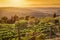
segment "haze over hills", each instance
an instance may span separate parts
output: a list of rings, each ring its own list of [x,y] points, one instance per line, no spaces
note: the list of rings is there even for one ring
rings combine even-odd
[[[29,15],[30,16],[40,17],[41,16],[50,16],[54,14],[52,13],[57,13],[55,14],[60,15],[60,8],[21,8],[9,7],[0,7],[0,18],[4,16],[7,16],[9,19],[11,16],[18,15],[20,17]]]

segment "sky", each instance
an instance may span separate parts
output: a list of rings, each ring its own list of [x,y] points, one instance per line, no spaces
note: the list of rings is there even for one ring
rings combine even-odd
[[[60,7],[60,0],[0,0],[0,7]]]

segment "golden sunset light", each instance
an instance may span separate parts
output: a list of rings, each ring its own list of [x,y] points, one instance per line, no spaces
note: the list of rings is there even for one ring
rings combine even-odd
[[[27,6],[28,2],[27,4],[26,0],[0,0],[0,7],[20,7]]]
[[[56,7],[60,7],[60,0],[0,0],[0,7],[47,7],[45,6],[49,7],[47,6]]]
[[[59,40],[60,40],[60,0],[0,0],[0,40],[56,40],[54,39]]]

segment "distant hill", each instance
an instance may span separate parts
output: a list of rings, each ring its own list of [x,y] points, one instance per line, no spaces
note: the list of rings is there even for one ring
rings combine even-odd
[[[26,15],[38,17],[45,16],[51,16],[54,12],[58,14],[59,16],[60,14],[60,8],[21,8],[9,7],[0,7],[0,18],[4,16],[7,16],[9,19],[11,16],[18,15],[19,17],[24,16],[28,16]]]

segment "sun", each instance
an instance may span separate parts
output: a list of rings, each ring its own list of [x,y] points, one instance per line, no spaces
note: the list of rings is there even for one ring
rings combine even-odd
[[[9,0],[8,5],[13,6],[18,6],[23,7],[24,6],[25,0]]]
[[[0,7],[28,7],[30,4],[27,0],[0,0]]]

